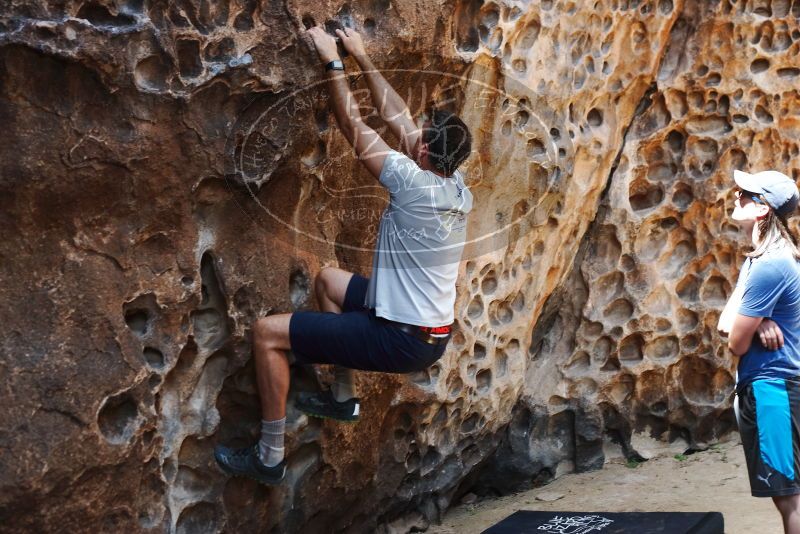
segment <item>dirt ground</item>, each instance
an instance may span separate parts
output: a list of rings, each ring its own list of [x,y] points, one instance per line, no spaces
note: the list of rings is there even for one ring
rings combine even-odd
[[[462,504],[451,509],[445,516],[441,525],[432,526],[427,532],[439,534],[464,534],[479,533],[518,510],[550,510],[554,511],[611,512],[683,511],[692,512],[718,511],[724,515],[726,534],[782,534],[780,518],[770,499],[752,497],[749,492],[749,485],[741,446],[737,439],[685,457],[661,456],[631,467],[621,461],[608,464],[600,471],[562,476],[547,486],[500,498],[481,500],[472,504]],[[537,496],[548,499],[559,498],[551,502],[537,500]]]

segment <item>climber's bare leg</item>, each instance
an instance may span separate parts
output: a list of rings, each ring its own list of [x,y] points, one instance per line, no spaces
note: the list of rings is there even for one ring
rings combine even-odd
[[[323,269],[317,276],[315,280],[315,291],[319,307],[323,312],[341,313],[347,289],[353,274],[338,268],[329,267]],[[335,378],[332,391],[337,400],[343,400],[355,397],[354,373],[351,369],[335,366],[334,371]]]
[[[316,296],[320,310],[326,312],[341,313],[348,285],[353,275],[352,273],[337,268],[327,267],[320,272],[315,279],[315,290]]]
[[[254,350],[256,373],[262,412],[262,419],[266,421],[272,421],[284,418],[286,414],[286,404],[289,388],[290,379],[289,364],[285,351],[291,348],[290,342],[289,327],[292,314],[282,314],[264,317],[257,320],[254,327]]]

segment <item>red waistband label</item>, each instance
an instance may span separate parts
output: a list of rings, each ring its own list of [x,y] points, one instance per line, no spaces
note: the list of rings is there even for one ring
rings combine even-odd
[[[433,334],[448,334],[451,330],[451,325],[436,327],[420,327],[421,331]]]

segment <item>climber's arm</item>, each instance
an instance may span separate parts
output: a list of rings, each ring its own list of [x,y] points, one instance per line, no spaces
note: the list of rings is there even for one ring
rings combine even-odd
[[[386,156],[391,150],[378,133],[364,123],[360,114],[358,103],[351,93],[343,71],[331,70],[326,73],[333,112],[340,129],[347,140],[354,148],[357,156],[374,177],[379,178]],[[308,30],[313,40],[323,64],[339,59],[334,38],[329,35],[320,27],[315,27]]]
[[[416,157],[412,153],[422,132],[416,125],[406,103],[375,67],[366,53],[361,35],[352,29],[346,28],[342,30],[337,30],[337,34],[340,38],[346,50],[356,59],[366,80],[372,99],[382,118],[393,133],[400,141],[402,151],[411,157]]]

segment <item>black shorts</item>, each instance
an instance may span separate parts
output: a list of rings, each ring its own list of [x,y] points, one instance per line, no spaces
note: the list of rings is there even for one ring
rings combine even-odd
[[[754,381],[741,389],[738,394],[738,408],[737,419],[746,460],[752,495],[758,497],[770,497],[800,494],[800,382],[781,379],[763,379]]]
[[[301,364],[333,364],[353,369],[393,373],[409,373],[425,369],[438,360],[445,351],[446,345],[433,346],[375,317],[374,312],[364,307],[369,280],[354,273],[348,285],[341,314],[322,312],[297,312],[292,314],[289,328],[291,348],[297,362]]]

